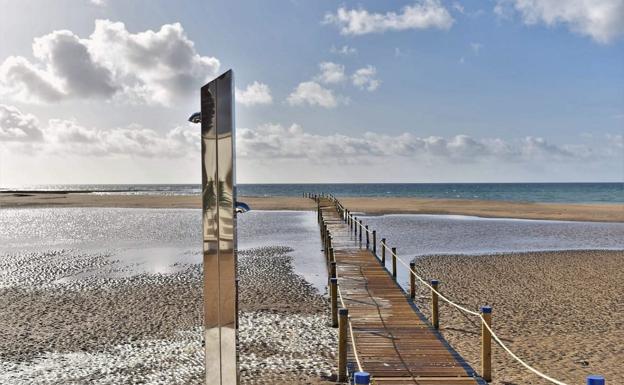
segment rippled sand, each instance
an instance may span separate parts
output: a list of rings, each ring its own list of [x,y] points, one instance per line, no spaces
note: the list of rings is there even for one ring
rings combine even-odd
[[[63,209],[0,209],[0,364],[0,384],[46,384],[53,383],[108,384],[144,383],[157,384],[202,384],[204,373],[202,327],[203,288],[201,270],[200,210],[116,209],[103,208],[93,209],[67,208]],[[319,269],[301,268],[321,260],[316,222],[312,213],[277,214],[277,218],[267,221],[263,231],[276,231],[283,235],[284,244],[295,248],[271,246],[257,228],[258,220],[240,221],[241,231],[248,238],[242,243],[239,261],[240,291],[240,363],[242,384],[322,383],[334,370],[335,330],[329,327],[326,298],[294,271],[296,267],[315,277]],[[299,242],[288,234],[288,228],[308,242]]]

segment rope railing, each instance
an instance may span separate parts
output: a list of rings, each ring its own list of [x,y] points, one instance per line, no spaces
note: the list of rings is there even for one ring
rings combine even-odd
[[[566,383],[551,377],[530,365],[513,352],[501,339],[493,330],[489,323],[481,313],[469,309],[453,301],[445,296],[430,284],[423,278],[391,248],[385,242],[381,242],[382,248],[386,251],[408,269],[409,273],[414,276],[417,280],[439,298],[461,311],[469,314],[478,317],[482,326],[488,331],[492,339],[508,353],[511,357],[525,368],[534,374],[556,385],[567,385]],[[369,229],[359,220],[353,215],[332,195],[325,194],[324,196],[330,199],[335,205],[338,212],[342,214],[344,220],[354,222],[357,230],[358,227],[372,235],[373,231]],[[354,346],[353,351],[359,370],[363,370],[362,365],[357,354],[350,316],[349,318],[349,329],[351,336],[352,343]],[[338,293],[342,306],[346,307],[339,288],[338,287]],[[308,196],[318,201],[321,195],[315,195],[309,194]],[[601,376],[597,376],[601,381],[605,381]],[[596,384],[604,384],[604,382],[596,382]]]
[[[353,353],[355,358],[358,369],[361,373],[363,371],[363,367],[360,360],[359,356],[357,352],[357,347],[352,325],[351,316],[347,316],[348,324],[349,331],[353,347],[352,348]],[[341,291],[339,286],[337,286],[337,290],[339,299],[343,308],[346,308],[342,295]],[[338,277],[337,273],[335,277]]]
[[[475,316],[479,317],[483,326],[488,329],[489,333],[496,342],[519,363],[530,371],[546,380],[558,385],[567,385],[567,384],[551,377],[536,369],[520,358],[510,350],[496,334],[480,313],[468,309],[452,301],[443,295],[424,280],[396,254],[390,251],[391,254],[396,257],[398,261],[402,264],[422,283],[440,298],[449,304],[460,310]],[[388,247],[384,245],[384,247]]]

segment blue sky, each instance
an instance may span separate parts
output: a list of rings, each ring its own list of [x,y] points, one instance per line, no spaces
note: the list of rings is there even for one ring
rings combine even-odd
[[[191,183],[199,180],[197,128],[184,123],[188,113],[197,110],[199,86],[222,71],[233,67],[237,82],[238,182],[368,182],[621,181],[624,177],[624,150],[621,144],[624,124],[624,0],[514,0],[461,2],[430,0],[386,2],[274,1],[253,2],[70,0],[46,1],[4,1],[0,24],[0,185],[51,183]]]

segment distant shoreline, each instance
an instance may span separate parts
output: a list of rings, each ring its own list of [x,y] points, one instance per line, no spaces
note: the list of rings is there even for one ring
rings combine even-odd
[[[253,184],[239,183],[236,188],[239,196],[252,197],[301,197],[302,192],[329,192],[341,197],[380,198],[449,199],[521,202],[534,202],[572,204],[624,204],[624,183],[618,182],[516,183],[509,183],[311,183]],[[0,193],[37,194],[73,194],[114,195],[199,196],[201,192],[201,184],[65,184],[27,185],[10,187],[0,187]]]
[[[582,221],[609,222],[624,222],[624,204],[604,203],[590,203],[586,204],[570,203],[543,203],[484,200],[408,198],[396,197],[343,197],[340,201],[353,212],[361,212],[372,215],[389,214],[416,214],[467,215],[480,217]],[[102,195],[85,193],[63,192],[34,192],[23,191],[0,192],[0,208],[69,207],[153,208],[201,208],[201,203],[199,195],[152,195],[120,194]],[[300,197],[285,196],[263,197],[240,196],[239,200],[248,203],[254,210],[294,210],[301,211],[316,210],[316,205],[312,200]]]

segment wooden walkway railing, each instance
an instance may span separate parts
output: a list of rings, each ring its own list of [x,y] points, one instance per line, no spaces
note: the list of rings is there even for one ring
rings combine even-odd
[[[332,303],[332,316],[334,325],[339,327],[339,344],[343,345],[339,350],[339,381],[347,381],[347,362],[353,363],[359,371],[370,373],[374,384],[387,385],[413,384],[426,385],[472,385],[485,383],[460,357],[418,310],[413,301],[401,288],[396,281],[396,262],[392,273],[387,271],[375,253],[377,244],[374,232],[371,249],[370,232],[354,231],[352,220],[348,222],[338,208],[334,199],[318,198],[318,217],[328,265]]]

